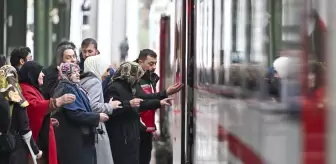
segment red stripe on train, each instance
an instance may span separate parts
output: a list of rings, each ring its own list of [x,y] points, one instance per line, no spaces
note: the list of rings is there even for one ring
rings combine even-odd
[[[218,137],[219,141],[227,141],[229,145],[229,147],[230,153],[231,153],[239,159],[245,164],[264,164],[263,160],[257,154],[241,141],[240,140],[240,139],[232,134],[226,130],[220,125],[218,127]]]
[[[233,134],[223,128],[223,126],[219,125],[218,126],[218,137],[219,141],[227,141],[229,145],[229,150],[231,154],[232,154],[241,161],[245,164],[263,164],[265,163],[260,156],[256,153],[247,145],[237,137]],[[212,93],[217,94],[232,94],[232,90],[213,90],[209,88],[199,86],[195,86],[195,88]]]

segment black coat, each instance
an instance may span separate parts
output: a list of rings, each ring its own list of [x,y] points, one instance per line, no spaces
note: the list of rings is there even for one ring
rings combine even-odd
[[[110,140],[110,144],[112,152],[113,158],[115,164],[139,164],[139,154],[140,138],[139,125],[140,121],[139,113],[141,110],[152,109],[156,109],[160,107],[160,100],[154,99],[150,99],[146,100],[141,103],[139,108],[131,108],[129,101],[134,98],[131,87],[123,80],[117,80],[109,84],[109,85],[105,91],[104,96],[105,102],[109,102],[110,98],[121,101],[123,108],[118,109],[114,111],[112,115],[110,115],[110,119],[106,122],[106,126],[107,130]],[[141,98],[147,98],[145,96]]]
[[[45,99],[50,99],[54,93],[54,91],[57,86],[59,82],[58,77],[58,71],[56,67],[57,66],[49,66],[43,70],[43,72],[45,75],[45,77],[43,79],[43,85],[41,87],[41,91]]]
[[[74,86],[75,85],[65,81],[60,81],[58,86],[54,89],[58,92],[54,93],[56,98],[61,95],[69,93],[76,95],[76,100],[71,104],[64,105],[59,111],[55,113],[53,117],[55,117],[59,122],[59,126],[55,129],[55,133],[57,145],[57,150],[59,162],[61,164],[95,164],[96,162],[95,137],[95,128],[98,126],[100,117],[98,113],[93,113],[90,105],[89,100],[83,92],[79,89]],[[74,108],[78,108],[75,111]],[[82,109],[85,108],[85,111]]]
[[[12,113],[10,130],[15,137],[16,142],[15,145],[13,152],[6,154],[1,154],[0,152],[0,164],[28,164],[28,156],[30,156],[28,148],[25,142],[22,138],[22,136],[30,131],[29,122],[27,113],[26,108],[23,108],[16,103],[11,105],[13,105],[13,113]],[[37,154],[39,150],[39,149],[32,137],[30,143],[34,153]]]

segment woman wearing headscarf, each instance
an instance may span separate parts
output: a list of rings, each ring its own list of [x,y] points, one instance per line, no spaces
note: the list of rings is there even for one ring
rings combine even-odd
[[[119,107],[121,101],[115,101],[111,98],[108,103],[104,103],[104,99],[102,87],[102,78],[105,73],[107,66],[108,68],[108,64],[106,61],[100,54],[96,56],[92,56],[87,58],[84,63],[84,74],[81,75],[81,86],[88,92],[88,96],[90,99],[90,103],[93,111],[97,113],[105,113],[111,115],[114,109]],[[97,164],[113,164],[113,161],[110,147],[109,138],[104,123],[100,123],[97,129],[98,135],[96,143],[97,160]]]
[[[43,67],[36,62],[30,61],[24,64],[19,71],[19,80],[22,91],[23,96],[25,97],[29,104],[27,108],[30,124],[31,130],[32,128],[33,137],[44,154],[43,160],[49,164],[58,164],[57,157],[56,143],[55,138],[53,126],[50,116],[50,112],[55,110],[65,104],[71,103],[75,100],[75,96],[71,94],[66,94],[58,98],[54,99],[45,100],[39,89],[39,88],[43,83],[43,79],[44,75],[42,71]],[[56,123],[57,120],[51,119]]]
[[[26,108],[29,105],[25,98],[22,96],[21,89],[18,83],[18,76],[15,68],[9,65],[5,65],[0,68],[0,91],[1,95],[6,99],[9,104],[8,115],[4,116],[9,120],[3,126],[6,128],[1,127],[1,131],[2,135],[6,135],[11,143],[13,149],[2,149],[5,144],[3,143],[0,144],[1,149],[0,154],[0,164],[28,164],[28,154],[41,158],[42,154],[32,137],[32,133],[29,124]],[[28,145],[30,149],[26,149]]]
[[[134,97],[136,91],[135,87],[141,77],[143,76],[144,72],[140,65],[134,62],[125,62],[117,69],[115,74],[113,75],[112,80],[109,84],[104,94],[105,102],[109,102],[112,97],[115,100],[119,100],[122,104],[122,108],[114,111],[110,117],[106,124],[107,131],[110,139],[110,144],[112,152],[113,158],[115,164],[138,164],[139,160],[140,132],[139,133],[140,121],[139,112],[146,109],[156,109],[163,105],[170,105],[169,98],[161,100],[152,99],[148,100],[144,100]]]
[[[80,77],[79,73],[80,69],[77,64],[69,63],[62,63],[60,66],[60,81],[56,89],[60,92],[55,93],[54,97],[60,97],[56,94],[64,95],[62,94],[71,94],[75,95],[76,99],[73,103],[62,106],[60,110],[53,115],[59,121],[59,125],[55,132],[56,135],[58,159],[61,164],[95,164],[96,162],[95,138],[96,134],[96,128],[99,124],[99,122],[103,122],[108,120],[108,116],[104,113],[97,113],[92,110],[89,99],[86,92],[80,85]]]

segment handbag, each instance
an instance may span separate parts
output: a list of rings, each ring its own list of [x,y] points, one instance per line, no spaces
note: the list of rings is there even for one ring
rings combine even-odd
[[[16,143],[15,136],[10,130],[11,124],[11,120],[10,118],[9,124],[7,130],[7,132],[5,133],[0,133],[0,153],[11,153],[15,148]]]

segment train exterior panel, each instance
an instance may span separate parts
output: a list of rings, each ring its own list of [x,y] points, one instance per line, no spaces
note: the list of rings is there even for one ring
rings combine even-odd
[[[290,0],[275,1],[269,0],[172,0],[175,5],[173,14],[169,16],[169,21],[170,30],[161,30],[160,57],[165,60],[160,62],[162,68],[166,69],[160,73],[163,78],[161,88],[174,81],[185,83],[185,88],[174,97],[174,106],[169,109],[161,109],[167,113],[162,124],[169,125],[169,131],[170,141],[173,152],[173,163],[226,164],[234,163],[251,164],[324,164],[327,160],[325,85],[325,77],[327,56],[326,49],[326,1]]]

